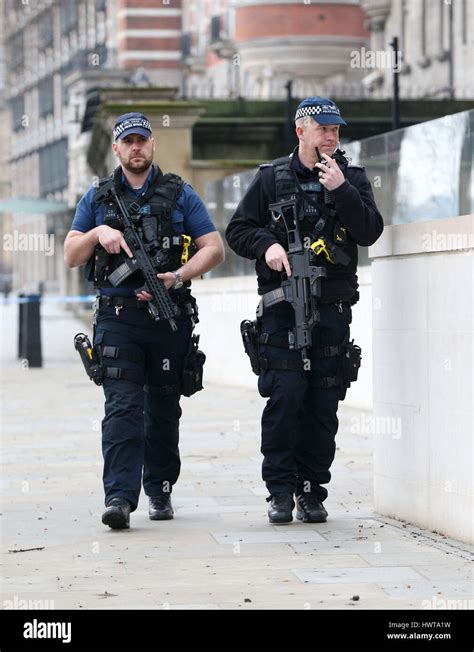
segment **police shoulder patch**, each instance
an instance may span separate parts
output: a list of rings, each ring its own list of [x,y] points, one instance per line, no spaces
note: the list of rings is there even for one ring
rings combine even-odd
[[[273,167],[273,164],[271,163],[264,163],[259,165],[259,169],[267,168],[269,167]]]

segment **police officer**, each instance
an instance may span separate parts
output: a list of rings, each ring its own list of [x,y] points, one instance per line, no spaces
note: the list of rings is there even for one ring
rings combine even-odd
[[[323,485],[330,481],[330,467],[334,458],[338,402],[344,399],[349,382],[344,360],[348,352],[351,306],[358,300],[357,265],[357,245],[368,246],[375,242],[383,231],[383,221],[375,203],[370,183],[362,167],[349,164],[338,147],[340,125],[346,124],[334,102],[326,97],[308,97],[299,104],[295,117],[296,131],[299,143],[292,154],[261,166],[237,208],[226,230],[226,237],[230,247],[239,255],[256,261],[261,314],[258,320],[260,372],[258,386],[260,394],[269,399],[263,412],[261,450],[263,457],[262,476],[269,492],[269,522],[276,524],[292,522],[295,494],[298,519],[307,522],[324,522],[328,515],[323,503],[329,493]],[[289,348],[289,333],[295,326],[294,309],[284,298],[281,288],[282,275],[292,276],[287,254],[288,240],[283,222],[272,220],[268,204],[295,197],[301,238],[308,245],[318,243],[314,251],[316,265],[326,269],[326,276],[320,279],[319,322],[313,328],[311,345],[303,362],[301,352]]]
[[[103,385],[105,397],[105,417],[102,423],[103,477],[106,507],[101,522],[115,529],[129,528],[129,514],[137,508],[143,473],[143,487],[149,498],[149,517],[154,521],[174,518],[170,494],[180,472],[180,459],[178,446],[180,410],[180,381],[196,312],[195,301],[189,292],[190,279],[202,275],[224,260],[223,243],[198,195],[177,175],[163,173],[154,162],[155,144],[149,120],[141,113],[131,112],[118,117],[114,128],[112,149],[120,163],[110,178],[100,181],[99,189],[112,178],[117,192],[131,212],[138,213],[160,247],[158,255],[162,256],[158,276],[179,308],[176,332],[167,320],[154,321],[147,310],[147,303],[153,297],[145,291],[135,292],[145,283],[140,271],[135,272],[115,288],[106,279],[132,253],[124,238],[114,204],[96,202],[97,187],[91,187],[80,200],[64,246],[65,262],[70,268],[87,263],[88,277],[99,288],[94,343],[100,349],[105,370]],[[195,253],[191,257],[189,241],[185,236],[191,236]]]

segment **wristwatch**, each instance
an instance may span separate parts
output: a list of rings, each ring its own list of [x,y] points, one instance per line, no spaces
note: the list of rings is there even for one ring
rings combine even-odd
[[[179,271],[173,271],[172,274],[174,274],[175,278],[176,279],[174,284],[171,288],[171,289],[176,290],[180,289],[183,286],[184,282]]]

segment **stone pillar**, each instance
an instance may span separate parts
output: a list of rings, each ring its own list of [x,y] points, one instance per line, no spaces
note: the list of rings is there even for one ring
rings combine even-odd
[[[385,49],[386,45],[384,42],[384,38],[385,22],[391,10],[391,0],[361,0],[361,6],[368,18],[368,28],[371,33],[371,48],[374,50],[381,50]]]

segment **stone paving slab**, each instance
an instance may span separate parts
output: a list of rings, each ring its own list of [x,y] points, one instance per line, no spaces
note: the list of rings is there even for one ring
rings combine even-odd
[[[322,536],[316,532],[312,531],[300,532],[294,530],[288,531],[290,526],[276,526],[275,531],[245,532],[211,533],[218,543],[235,545],[235,543],[258,543],[262,544],[271,543],[288,543],[293,542],[316,541],[324,540]]]
[[[423,570],[424,566],[419,565],[422,564],[426,565],[430,570],[432,566],[440,567],[442,572],[453,578],[456,576],[456,569],[459,568],[460,560],[452,554],[435,551],[429,551],[423,550],[423,551],[392,554],[388,553],[362,554],[360,556],[372,566],[392,566],[404,565],[413,567],[422,574],[426,576]],[[466,572],[470,572],[469,563],[466,561],[462,566],[462,578],[466,578]],[[444,579],[441,577],[431,577],[431,579]]]
[[[430,580],[458,580],[462,581],[470,578],[471,582],[471,587],[474,596],[474,587],[472,563],[466,562],[462,564],[462,560],[458,560],[457,564],[443,565],[426,565],[420,566],[419,563],[414,566],[420,574]]]
[[[339,568],[333,569],[309,569],[296,571],[295,573],[300,580],[304,582],[312,582],[321,584],[336,583],[354,584],[365,583],[374,583],[394,581],[404,581],[419,580],[423,577],[412,568],[400,566],[392,567]]]

